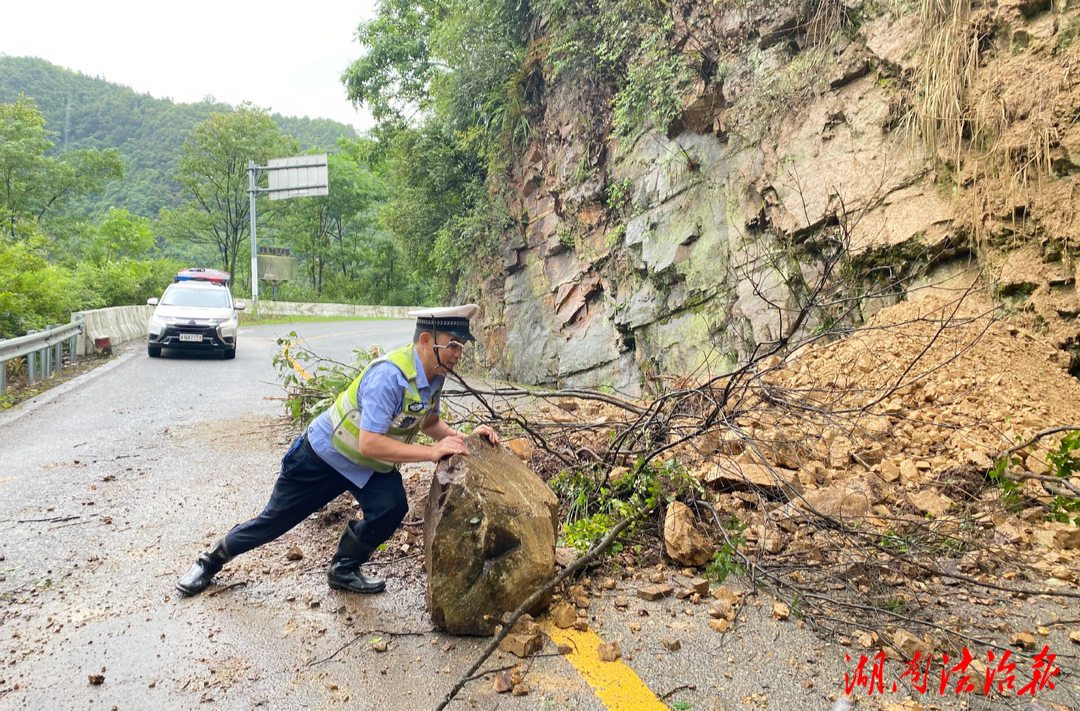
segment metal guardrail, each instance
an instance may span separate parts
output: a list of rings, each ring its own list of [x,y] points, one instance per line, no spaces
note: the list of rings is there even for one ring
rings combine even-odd
[[[31,331],[27,335],[12,339],[0,340],[0,395],[6,388],[7,360],[26,356],[27,360],[28,383],[32,385],[62,369],[63,365],[63,347],[66,341],[70,364],[74,364],[77,350],[77,337],[83,332],[84,324],[81,319],[68,324],[52,326],[40,331]]]

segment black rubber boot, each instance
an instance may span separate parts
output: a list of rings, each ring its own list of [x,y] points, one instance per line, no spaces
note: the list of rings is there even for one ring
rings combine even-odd
[[[327,574],[329,588],[365,594],[381,593],[385,588],[385,581],[379,577],[363,575],[359,567],[368,560],[374,549],[359,540],[348,522],[342,533],[336,552],[332,558]]]
[[[214,545],[209,551],[202,553],[188,571],[177,581],[176,588],[182,595],[189,596],[202,592],[210,583],[212,579],[232,557],[227,550],[224,538],[216,540]]]

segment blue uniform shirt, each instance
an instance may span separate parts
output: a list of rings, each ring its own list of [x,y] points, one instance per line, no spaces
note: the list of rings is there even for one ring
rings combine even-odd
[[[373,366],[360,382],[357,398],[361,411],[360,429],[381,434],[386,433],[392,420],[401,413],[404,403],[404,392],[409,383],[403,373],[393,363],[385,362]],[[321,459],[359,487],[363,487],[374,473],[373,469],[355,463],[336,450],[331,441],[333,430],[328,411],[318,416],[308,428],[307,435],[310,445]],[[443,383],[445,377],[438,375],[429,383],[418,354],[414,351],[417,393],[426,405],[430,401],[432,391]],[[434,414],[438,414],[440,403],[436,395]]]

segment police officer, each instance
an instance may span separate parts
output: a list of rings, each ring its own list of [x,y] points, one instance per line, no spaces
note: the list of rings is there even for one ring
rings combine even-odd
[[[440,419],[440,392],[447,372],[458,364],[466,342],[475,340],[469,330],[469,322],[480,310],[476,304],[426,309],[409,312],[418,319],[412,343],[370,363],[327,411],[317,417],[283,457],[280,474],[265,509],[255,518],[238,525],[204,552],[175,585],[184,596],[202,592],[224,565],[238,555],[276,539],[347,489],[359,502],[364,518],[346,523],[327,573],[330,588],[361,593],[380,593],[386,586],[382,579],[362,573],[361,566],[381,544],[393,534],[409,509],[397,464],[439,460],[452,454],[468,454],[463,435]],[[433,446],[410,444],[418,431],[436,440]],[[496,445],[499,436],[487,425],[475,429]]]

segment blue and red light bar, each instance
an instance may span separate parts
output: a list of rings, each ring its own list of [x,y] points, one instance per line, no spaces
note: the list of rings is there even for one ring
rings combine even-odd
[[[229,283],[231,277],[229,273],[220,270],[199,268],[191,268],[179,271],[173,281],[204,281],[226,285]]]

